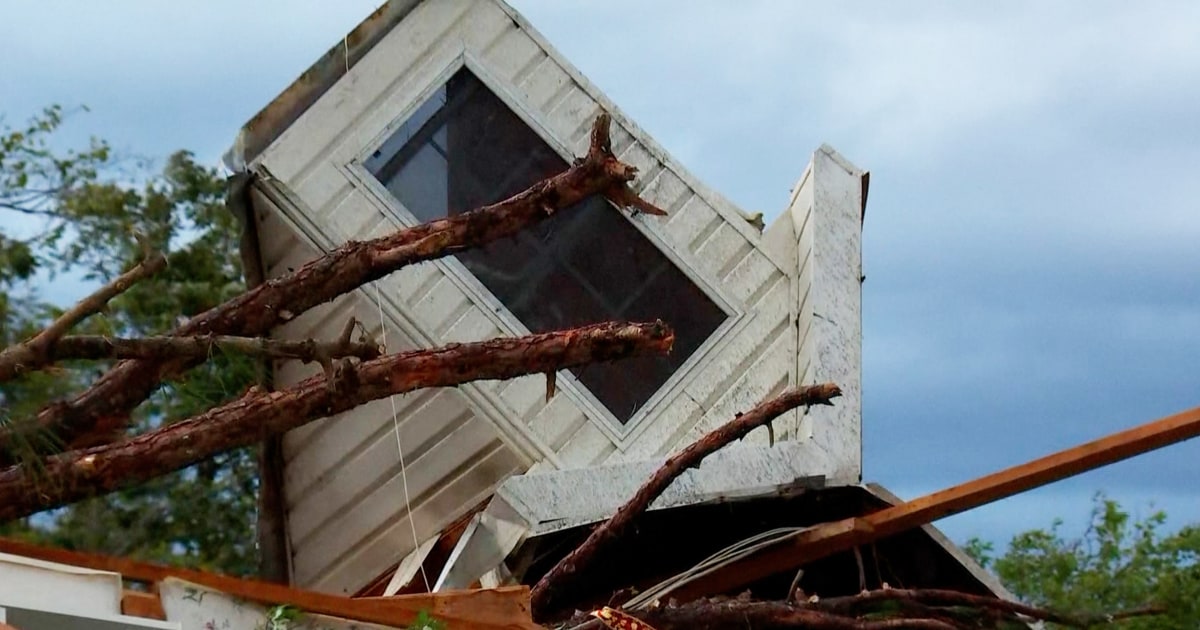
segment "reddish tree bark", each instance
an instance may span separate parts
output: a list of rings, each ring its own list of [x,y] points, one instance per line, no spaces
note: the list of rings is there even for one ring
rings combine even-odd
[[[687,469],[699,466],[703,459],[726,445],[743,437],[753,430],[770,422],[784,413],[799,406],[820,404],[827,405],[834,398],[840,395],[840,391],[834,384],[819,384],[787,392],[763,403],[707,434],[667,460],[610,519],[595,529],[585,541],[559,562],[534,585],[531,594],[531,608],[535,621],[544,619],[557,608],[570,604],[581,579],[592,565],[626,533],[632,524],[675,479]]]
[[[674,334],[664,323],[647,324],[606,323],[565,331],[472,343],[391,355],[356,365],[344,360],[332,380],[320,374],[282,391],[265,392],[255,387],[241,398],[194,417],[117,443],[71,452],[0,470],[0,521],[9,520],[144,481],[190,466],[218,453],[261,441],[265,436],[283,432],[379,398],[423,388],[455,386],[473,380],[507,379],[522,375],[549,372],[591,363],[641,355],[669,353]]]
[[[1075,628],[1088,628],[1116,623],[1131,618],[1164,614],[1164,609],[1151,607],[1107,614],[1075,616],[992,597],[936,589],[882,589],[849,596],[800,602],[758,601],[747,599],[702,599],[680,604],[672,603],[631,611],[604,609],[588,615],[598,617],[589,621],[585,615],[576,615],[566,625],[583,630],[598,630],[602,626],[628,628],[632,622],[657,630],[723,630],[727,628],[765,628],[817,630],[876,630],[909,629],[934,630],[974,630],[980,628],[1006,628],[1025,625],[1033,620],[1044,621]]]
[[[225,352],[277,359],[293,359],[305,362],[321,362],[347,357],[369,360],[381,356],[381,347],[377,343],[344,341],[329,342],[280,340],[261,337],[242,337],[215,335],[181,336],[159,336],[139,338],[119,338],[94,335],[69,335],[58,340],[50,347],[49,354],[52,361],[71,359],[129,359],[166,360],[183,358],[204,360],[216,353]]]
[[[589,152],[564,172],[540,182],[509,199],[456,216],[423,224],[366,242],[351,241],[283,277],[273,279],[195,317],[171,333],[178,336],[209,334],[260,336],[301,313],[411,264],[443,257],[513,235],[524,228],[596,194],[604,194],[623,208],[637,198],[626,184],[636,176],[636,169],[619,161],[611,152],[608,114],[601,114],[594,123]],[[120,425],[133,408],[147,398],[161,382],[199,363],[194,358],[165,361],[124,360],[75,398],[48,406],[37,415],[32,429],[51,432],[58,442],[75,448],[107,442]],[[13,462],[4,456],[12,436],[0,431],[0,464]],[[639,210],[646,203],[638,200]]]

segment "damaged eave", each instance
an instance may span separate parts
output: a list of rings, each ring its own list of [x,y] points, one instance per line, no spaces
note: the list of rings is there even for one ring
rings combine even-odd
[[[234,144],[225,154],[224,161],[229,170],[236,172],[244,170],[277,138],[333,85],[355,65],[397,24],[416,8],[422,0],[389,0],[379,7],[322,56],[273,100],[250,119],[239,132]]]

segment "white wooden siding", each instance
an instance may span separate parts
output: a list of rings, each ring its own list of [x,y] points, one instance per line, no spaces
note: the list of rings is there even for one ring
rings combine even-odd
[[[421,540],[468,509],[504,476],[532,465],[574,467],[659,455],[807,374],[796,323],[801,270],[780,263],[790,258],[771,249],[730,203],[701,184],[632,123],[506,5],[490,0],[442,0],[422,3],[275,141],[255,163],[292,191],[294,223],[318,234],[307,236],[325,250],[349,239],[363,240],[400,227],[407,219],[355,163],[447,78],[456,65],[466,63],[555,147],[579,154],[586,148],[588,129],[601,109],[614,114],[613,151],[641,170],[635,188],[672,215],[664,219],[639,215],[631,220],[734,311],[732,321],[650,410],[651,416],[626,428],[613,426],[571,379],[560,379],[559,394],[547,403],[544,376],[471,384],[452,391],[402,396],[397,416],[408,465],[413,516]],[[401,495],[389,402],[382,401],[290,433],[285,439],[285,483],[297,584],[332,591],[352,591],[409,551],[413,543]],[[438,261],[415,265],[379,281],[392,349],[477,340],[518,331],[456,262]],[[377,324],[379,307],[373,288],[340,299],[326,312],[297,319],[278,334],[293,338],[334,336],[350,313],[371,313]],[[272,277],[304,262],[318,253],[273,216],[260,219],[264,258]],[[289,366],[278,373],[283,385],[315,370]]]

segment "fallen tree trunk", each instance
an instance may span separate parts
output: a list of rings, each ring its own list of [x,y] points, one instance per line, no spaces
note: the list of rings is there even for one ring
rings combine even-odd
[[[578,614],[567,625],[578,630],[595,630],[601,626],[626,629],[636,625],[654,630],[724,630],[730,628],[767,628],[817,630],[880,630],[889,629],[956,630],[1023,627],[1034,621],[1048,622],[1072,628],[1089,628],[1117,623],[1131,618],[1161,615],[1166,611],[1160,607],[1149,607],[1098,615],[1077,615],[1030,606],[998,598],[938,589],[882,589],[849,596],[796,602],[741,599],[701,599],[681,604],[673,603],[630,612],[605,608],[590,614],[594,621]]]
[[[208,334],[258,336],[312,308],[411,264],[447,256],[516,234],[524,228],[596,194],[603,194],[623,207],[638,199],[626,184],[636,176],[636,169],[619,161],[611,152],[608,114],[601,114],[594,123],[589,152],[564,172],[537,183],[509,199],[456,216],[423,224],[366,242],[351,241],[287,275],[269,281],[195,317],[172,332],[176,336]],[[165,361],[122,361],[76,398],[48,406],[21,430],[50,432],[54,441],[74,448],[107,442],[118,427],[103,426],[104,419],[123,419],[155,390],[161,381],[198,364],[196,358]],[[0,431],[0,464],[13,463],[5,454],[12,443],[12,436]],[[647,203],[639,200],[638,209]]]
[[[190,466],[218,453],[262,441],[265,436],[282,432],[387,396],[429,387],[449,387],[476,380],[504,379],[565,369],[590,363],[642,355],[669,353],[674,334],[663,322],[649,324],[606,323],[571,330],[442,347],[391,355],[356,365],[344,360],[332,379],[320,374],[282,391],[267,392],[254,388],[241,398],[191,418],[115,444],[68,452],[0,470],[0,521],[5,521],[142,482]]]
[[[379,345],[371,342],[318,342],[314,340],[292,341],[255,337],[241,337],[217,335],[177,336],[156,336],[140,338],[119,338],[94,335],[69,335],[55,342],[48,353],[53,361],[72,359],[139,359],[163,361],[184,358],[195,360],[204,360],[216,353],[224,352],[276,359],[293,359],[305,362],[321,362],[339,358],[350,357],[366,360],[377,358],[381,354]]]
[[[818,404],[827,405],[841,393],[835,385],[827,383],[800,388],[761,403],[750,411],[739,415],[729,422],[712,431],[667,460],[610,519],[595,529],[585,541],[559,562],[537,582],[531,593],[532,612],[535,620],[542,621],[557,608],[568,605],[586,571],[627,532],[637,516],[645,512],[670,484],[687,469],[699,466],[703,459],[728,444],[745,436],[755,429],[767,424],[784,413],[798,407]]]

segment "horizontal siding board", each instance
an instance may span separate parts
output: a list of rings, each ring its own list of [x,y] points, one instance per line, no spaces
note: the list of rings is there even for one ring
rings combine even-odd
[[[654,419],[652,424],[639,434],[636,440],[627,446],[623,452],[619,451],[614,453],[607,459],[605,463],[615,463],[650,459],[665,454],[676,449],[677,436],[699,421],[704,412],[699,405],[683,392],[679,393]]]
[[[517,27],[510,21],[511,26],[494,44],[486,49],[484,56],[491,70],[497,78],[506,81],[512,81],[536,59],[543,54],[541,50],[533,40],[524,30]]]
[[[644,188],[641,193],[643,198],[668,212],[668,216],[673,216],[680,208],[692,192],[674,172],[668,169],[662,169]]]
[[[747,253],[750,245],[743,235],[727,223],[721,223],[718,227],[700,246],[696,252],[696,261],[699,266],[713,277],[721,277],[725,272],[736,264],[736,260]]]
[[[339,510],[333,519],[326,521],[305,540],[296,542],[295,572],[298,582],[310,581],[332,564],[351,547],[377,529],[401,515],[404,509],[404,478],[398,473],[365,495],[358,501]],[[493,427],[486,421],[473,417],[412,461],[406,461],[409,500],[417,501],[445,482],[448,475],[478,458],[480,454],[496,444],[498,437]]]
[[[616,447],[610,439],[598,428],[591,422],[585,422],[567,441],[559,451],[559,455],[565,466],[569,468],[578,468],[593,465],[600,462],[614,451]]]
[[[417,529],[417,540],[423,540],[436,533],[471,508],[486,499],[504,479],[524,469],[525,463],[516,453],[501,445],[480,457],[460,475],[449,479],[434,495],[414,506],[411,523],[408,515],[402,515],[360,540],[346,551],[336,564],[305,581],[299,582],[299,586],[325,592],[351,594],[357,591],[372,577],[380,574],[395,564],[413,549],[413,528]]]
[[[773,283],[780,281],[784,276],[778,269],[763,253],[756,249],[752,249],[743,257],[723,279],[722,286],[726,288],[731,296],[751,307],[751,298],[761,294]]]
[[[676,446],[690,444],[712,430],[733,419],[736,414],[747,411],[760,403],[771,395],[780,391],[786,386],[789,372],[792,368],[793,356],[787,337],[778,337],[736,381],[708,408],[700,419],[678,442]],[[743,440],[749,443],[767,443],[767,430],[758,430]]]
[[[762,349],[775,340],[773,336],[786,335],[794,340],[794,329],[788,325],[790,309],[790,288],[788,282],[778,282],[763,298],[758,309],[752,313],[751,320],[723,347],[721,355],[706,363],[685,386],[686,393],[703,407],[722,394],[736,376],[744,371]]]
[[[462,343],[492,339],[500,337],[500,331],[493,320],[480,308],[476,305],[472,305],[446,332],[443,337],[446,343]]]
[[[441,0],[437,2],[422,2],[406,19],[402,21],[287,129],[281,135],[264,154],[263,161],[278,178],[290,183],[309,169],[315,161],[326,156],[330,147],[350,133],[360,117],[380,109],[378,100],[390,94],[403,93],[406,86],[416,83],[414,75],[425,67],[440,43],[458,48],[458,43],[442,39],[474,4],[474,0]]]
[[[678,211],[668,218],[665,233],[666,238],[680,252],[694,252],[702,242],[702,236],[712,231],[714,226],[721,220],[715,209],[700,198],[692,195]]]
[[[426,295],[414,304],[412,308],[412,314],[425,330],[433,332],[447,329],[455,322],[447,320],[461,311],[462,307],[467,303],[468,298],[459,285],[448,277],[443,275]]]
[[[508,380],[501,390],[501,398],[514,413],[516,417],[524,421],[532,417],[545,406],[546,380],[545,375],[539,374],[520,377]]]
[[[403,447],[406,462],[415,460],[437,440],[466,420],[468,412],[462,397],[441,392],[433,394],[419,392],[406,396],[396,396],[397,422],[392,421],[391,400],[383,399],[343,414],[342,426],[300,453],[285,468],[285,485],[293,538],[299,541],[338,510],[342,503],[350,501],[381,478],[395,473],[399,466],[396,430],[398,424],[399,442]]]
[[[529,428],[534,437],[557,452],[564,444],[569,436],[576,431],[586,420],[586,416],[569,396],[559,392],[529,421]]]
[[[570,147],[574,148],[578,140],[587,135],[589,130],[589,121],[593,120],[599,112],[599,106],[593,98],[574,84],[567,94],[546,116],[546,124],[551,134],[560,139]]]
[[[522,97],[533,110],[541,110],[550,105],[564,87],[573,82],[566,72],[556,61],[547,56],[516,89],[518,95]]]

